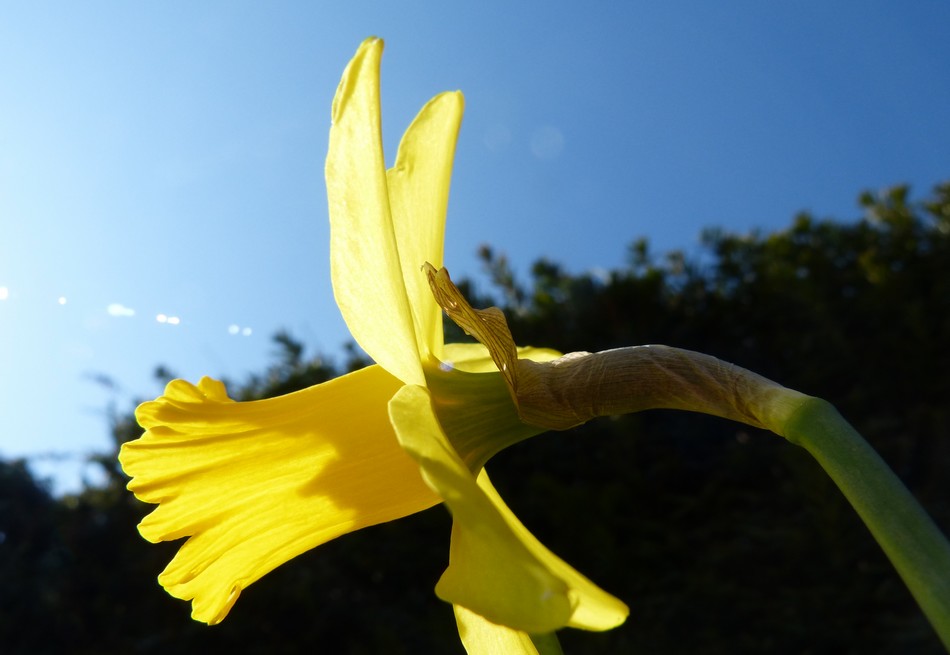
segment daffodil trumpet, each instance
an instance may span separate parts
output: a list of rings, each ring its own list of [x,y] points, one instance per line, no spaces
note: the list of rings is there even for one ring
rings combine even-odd
[[[577,352],[539,363],[519,358],[503,313],[497,308],[473,309],[452,282],[447,271],[427,264],[425,271],[434,296],[448,316],[487,348],[506,381],[522,421],[553,431],[567,429],[594,418],[653,409],[675,409],[706,413],[771,431],[806,449],[826,471],[858,513],[901,576],[948,650],[950,646],[950,543],[892,470],[829,402],[787,388],[750,371],[705,354],[659,345],[634,346],[595,353]]]

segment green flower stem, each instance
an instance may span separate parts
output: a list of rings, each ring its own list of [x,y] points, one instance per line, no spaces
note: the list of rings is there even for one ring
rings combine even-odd
[[[829,403],[814,397],[798,408],[784,426],[784,436],[807,450],[831,477],[858,513],[893,564],[937,632],[945,648],[950,649],[950,544],[931,519],[884,461]]]
[[[950,543],[893,472],[857,432],[826,401],[796,392],[751,372],[704,354],[662,346],[640,346],[593,353],[572,353],[554,361],[539,363],[518,361],[515,389],[520,415],[526,422],[551,429],[564,429],[596,417],[660,408],[678,409],[711,414],[772,431],[805,448],[829,474],[864,521],[909,588],[946,647],[950,651]]]
[[[539,655],[564,655],[562,650],[556,633],[552,632],[543,634],[531,634],[530,637],[533,644],[537,650]]]
[[[449,278],[447,271],[427,265],[426,272],[437,302],[456,323],[486,346],[509,388],[521,421],[542,429],[564,430],[594,418],[662,408],[702,412],[770,430],[807,449],[844,493],[898,571],[946,647],[950,651],[950,544],[919,504],[877,454],[828,402],[788,389],[754,373],[705,354],[658,345],[627,347],[597,353],[575,352],[550,361],[536,362],[518,358],[515,345],[502,313],[495,308],[474,311]]]

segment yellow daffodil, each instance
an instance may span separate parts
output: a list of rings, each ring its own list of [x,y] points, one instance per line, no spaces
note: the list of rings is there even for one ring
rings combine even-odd
[[[502,502],[482,467],[495,452],[542,430],[520,421],[508,385],[482,345],[443,343],[441,310],[431,292],[423,265],[441,267],[444,225],[455,145],[464,106],[459,92],[439,94],[423,108],[403,137],[393,168],[386,170],[381,143],[379,76],[382,42],[371,38],[363,43],[346,69],[334,99],[326,172],[331,228],[331,270],[335,298],[354,338],[377,363],[354,373],[283,397],[249,402],[232,402],[221,383],[205,377],[196,386],[180,380],[169,383],[163,396],[139,406],[136,415],[145,435],[123,446],[119,457],[136,497],[159,506],[140,523],[140,533],[151,542],[188,538],[158,580],[173,596],[193,602],[193,619],[213,624],[223,620],[243,589],[285,561],[340,535],[444,503],[454,518],[448,567],[435,589],[439,597],[454,604],[462,638],[470,653],[535,652],[528,634],[551,632],[565,626],[602,631],[620,624],[628,614],[626,606],[588,581],[538,542]],[[519,349],[521,359],[544,361],[559,355],[547,350]]]

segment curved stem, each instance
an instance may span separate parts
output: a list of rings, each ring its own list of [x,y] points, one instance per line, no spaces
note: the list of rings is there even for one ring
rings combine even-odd
[[[544,363],[520,360],[503,315],[497,308],[476,311],[467,302],[444,270],[426,266],[426,274],[437,301],[454,322],[486,346],[507,384],[521,419],[532,426],[557,430],[570,428],[596,417],[663,408],[703,412],[770,430],[807,449],[843,492],[894,565],[937,632],[945,647],[950,651],[950,543],[901,482],[875,452],[828,402],[793,391],[761,376],[708,355],[664,346],[638,346],[595,353],[577,352]]]
[[[553,429],[563,429],[597,417],[660,408],[682,409],[715,415],[770,430],[805,448],[822,466],[850,502],[891,561],[932,624],[946,648],[950,651],[950,543],[899,479],[853,427],[827,402],[786,388],[759,375],[704,354],[662,346],[641,346],[594,353],[574,353],[545,364],[518,360],[516,395],[523,420]]]
[[[903,484],[880,457],[830,403],[815,398],[800,407],[785,425],[785,436],[792,442],[802,446],[816,459],[851,503],[895,567],[938,634],[945,647],[950,651],[950,546],[942,533]]]
[[[705,354],[661,345],[643,345],[593,353],[575,352],[551,361],[537,362],[520,359],[511,367],[512,385],[520,416],[525,422],[550,429],[568,429],[596,417],[623,414],[652,409],[677,409],[710,414],[778,432],[793,411],[810,397],[781,385],[755,373]]]

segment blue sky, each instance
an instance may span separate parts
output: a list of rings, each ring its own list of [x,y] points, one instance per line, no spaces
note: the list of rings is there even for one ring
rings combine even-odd
[[[854,201],[858,191],[909,182],[919,195],[950,176],[950,39],[950,5],[945,2],[748,2],[311,3],[307,2],[5,3],[0,10],[0,457],[63,454],[67,459],[34,458],[34,471],[55,477],[59,489],[75,488],[84,473],[81,455],[110,446],[105,409],[111,403],[120,409],[161,392],[151,373],[160,363],[192,381],[205,374],[240,379],[270,362],[272,333],[286,327],[313,351],[337,356],[348,335],[332,299],[328,273],[328,233],[323,168],[332,96],[345,64],[363,38],[374,33],[388,42],[383,64],[384,139],[390,159],[404,127],[427,99],[441,90],[462,89],[467,103],[450,201],[446,262],[455,277],[480,274],[475,249],[483,242],[507,253],[522,272],[538,257],[549,257],[576,271],[620,265],[631,240],[646,235],[659,253],[673,247],[695,253],[701,228],[717,224],[737,231],[783,227],[800,210],[842,218],[859,217]],[[94,380],[103,375],[116,382],[111,390]]]

